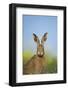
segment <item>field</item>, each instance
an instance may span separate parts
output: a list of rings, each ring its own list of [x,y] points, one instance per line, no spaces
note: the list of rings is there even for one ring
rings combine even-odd
[[[48,53],[46,56],[47,56],[47,71],[45,73],[45,69],[44,68],[44,73],[48,74],[47,73],[49,74],[53,73],[57,73],[57,57]],[[30,59],[34,54],[31,54],[33,53],[29,51],[25,51],[23,55],[23,66],[25,66],[25,65]]]

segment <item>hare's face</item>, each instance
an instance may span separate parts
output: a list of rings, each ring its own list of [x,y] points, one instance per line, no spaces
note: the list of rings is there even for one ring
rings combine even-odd
[[[39,57],[43,57],[44,55],[44,41],[48,40],[47,39],[47,34],[49,33],[45,33],[42,38],[41,40],[41,44],[38,38],[38,36],[35,36],[37,35],[33,33],[34,39],[34,40],[37,44],[37,54]]]
[[[40,43],[37,47],[37,54],[39,57],[43,57],[44,55],[44,46],[41,44]]]

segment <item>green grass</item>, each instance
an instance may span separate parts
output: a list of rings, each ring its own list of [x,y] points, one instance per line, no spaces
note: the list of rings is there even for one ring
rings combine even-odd
[[[55,56],[48,53],[47,56],[47,72],[44,68],[44,73],[57,73],[57,57],[55,57]],[[33,53],[29,51],[25,51],[23,55],[23,63],[26,64],[34,54]]]
[[[47,73],[57,73],[57,59],[53,60],[55,59],[50,60],[48,59],[47,69]]]

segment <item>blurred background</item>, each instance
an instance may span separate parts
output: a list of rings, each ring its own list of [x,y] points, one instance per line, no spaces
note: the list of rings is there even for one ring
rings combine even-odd
[[[47,40],[44,44],[45,53],[47,57],[48,62],[47,69],[47,73],[57,73],[57,16],[37,16],[33,15],[35,16],[31,15],[25,15],[21,17],[23,18],[22,22],[24,22],[23,25],[23,31],[24,29],[23,33],[22,37],[23,35],[23,42],[22,43],[24,44],[23,51],[23,61],[24,65],[28,62],[33,55],[36,54],[37,44],[34,42],[33,37],[33,33],[34,33],[39,37],[40,41],[41,39],[44,34],[44,33],[48,32],[48,36]]]

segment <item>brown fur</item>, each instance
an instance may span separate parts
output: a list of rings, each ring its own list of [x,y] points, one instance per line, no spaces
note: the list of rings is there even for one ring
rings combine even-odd
[[[47,59],[46,61],[45,57],[39,57],[35,55],[27,62],[27,63],[24,68],[24,74],[39,74],[43,73],[43,71],[44,67],[46,67],[47,63]],[[45,65],[45,66],[44,66],[44,65]]]
[[[35,42],[37,42],[37,54],[32,57],[24,66],[24,67],[23,71],[24,69],[24,74],[39,74],[43,73],[44,69],[45,67],[46,69],[47,64],[47,60],[45,56],[43,43],[40,44],[39,41],[38,37],[34,34],[33,33]],[[46,35],[47,37],[47,33],[45,33],[41,41],[44,42],[44,38],[47,39]],[[41,53],[42,53],[42,54],[41,55]]]

